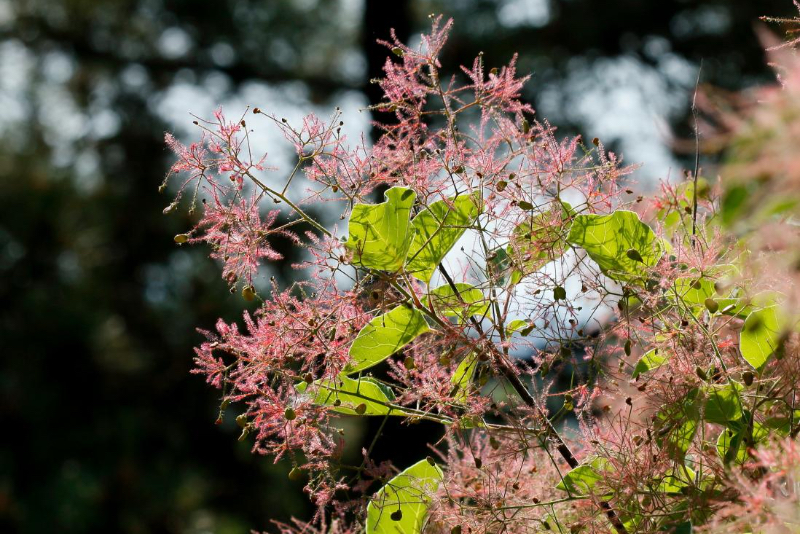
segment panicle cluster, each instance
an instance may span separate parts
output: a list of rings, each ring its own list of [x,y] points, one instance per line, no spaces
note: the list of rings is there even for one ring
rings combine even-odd
[[[213,202],[204,202],[203,216],[189,236],[197,235],[188,239],[190,243],[205,243],[212,248],[211,257],[222,261],[224,266],[222,274],[231,287],[241,280],[252,286],[254,277],[261,262],[282,260],[283,256],[270,245],[270,239],[278,236],[286,238],[298,245],[301,243],[300,238],[285,226],[276,228],[275,223],[280,213],[280,210],[272,210],[262,217],[260,213],[260,196],[254,196],[248,199],[238,195],[240,199],[227,202],[221,200],[218,191],[213,191]]]
[[[800,70],[793,62],[789,82],[749,118],[724,118],[751,152],[737,150],[723,169],[735,177],[714,185],[696,169],[679,184],[664,183],[650,203],[622,182],[634,170],[596,139],[564,138],[520,99],[527,77],[517,77],[515,55],[507,65],[487,70],[483,54],[459,76],[443,80],[439,56],[453,22],[437,18],[417,49],[404,45],[393,34],[381,84],[386,99],[371,111],[393,115],[375,146],[348,143],[338,109],[328,121],[309,115],[296,127],[255,107],[295,147],[296,165],[280,186],[262,177],[266,159],[253,159],[245,120],[229,121],[218,111],[213,122],[199,122],[201,141],[187,146],[166,135],[178,158],[169,173],[182,175],[176,204],[187,187],[209,197],[198,225],[178,242],[209,243],[229,284],[245,283],[244,297],[260,306],[244,315],[243,328],[221,320],[196,351],[196,371],[222,392],[221,418],[229,403],[241,403],[242,439],[254,436],[254,451],[289,461],[319,509],[313,522],[279,526],[282,532],[353,533],[375,491],[400,495],[391,464],[375,464],[368,449],[360,466],[343,465],[341,417],[370,416],[442,423],[445,437],[432,445],[444,474],[414,502],[427,508],[425,527],[431,532],[660,532],[697,526],[788,524],[795,497],[780,489],[788,477],[796,477],[800,359],[797,335],[776,309],[793,318],[798,304],[796,260],[776,262],[776,254],[799,242],[794,216],[800,203],[777,202],[767,213],[751,199],[774,199],[777,185],[797,195],[800,161],[790,142],[797,96],[792,81]],[[273,238],[280,236],[307,253],[298,266],[309,278],[282,290],[275,281],[261,295],[256,292],[259,265],[282,258]],[[350,221],[347,237],[319,223],[313,211],[320,199]],[[751,335],[765,361],[756,366],[741,347]],[[410,267],[425,253],[436,260],[426,277]],[[295,177],[306,179],[307,192],[298,200],[286,193]],[[756,143],[754,134],[779,124],[776,142]],[[392,187],[404,192],[376,205],[370,193]],[[781,233],[771,236],[751,232],[755,221],[766,221]],[[451,222],[467,198],[478,215]],[[366,241],[379,248],[368,266],[360,252]],[[387,520],[400,521],[410,512],[400,502]],[[411,251],[396,264],[389,260],[398,250]],[[435,227],[426,238],[426,216]]]

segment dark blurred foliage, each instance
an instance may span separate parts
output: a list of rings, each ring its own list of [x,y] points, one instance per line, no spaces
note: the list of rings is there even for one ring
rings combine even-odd
[[[249,454],[249,443],[239,443],[232,413],[216,427],[217,393],[190,373],[192,348],[201,338],[194,327],[211,328],[218,317],[236,320],[245,303],[229,292],[204,250],[175,247],[171,237],[192,225],[189,215],[161,215],[169,199],[156,190],[171,159],[161,144],[164,130],[179,128],[161,107],[175,85],[196,86],[214,98],[237,93],[244,85],[256,83],[302,95],[301,102],[332,108],[345,93],[357,91],[373,102],[379,97],[367,80],[378,75],[386,53],[372,43],[395,26],[403,39],[426,27],[428,12],[443,12],[457,22],[446,60],[462,64],[482,50],[489,66],[501,64],[520,51],[520,71],[535,73],[527,99],[574,131],[610,126],[608,142],[624,144],[625,131],[615,138],[613,125],[592,118],[579,100],[587,91],[602,94],[637,85],[636,72],[645,72],[663,94],[644,94],[643,101],[671,95],[678,103],[667,106],[673,128],[685,134],[687,106],[699,59],[704,59],[703,80],[734,90],[769,78],[751,24],[760,15],[790,15],[789,0],[642,1],[638,0],[456,0],[452,1],[304,0],[4,0],[0,4],[0,337],[2,344],[0,411],[5,431],[0,454],[0,532],[198,532],[237,533],[270,528],[269,521],[309,513],[299,484],[287,481],[287,466]],[[394,428],[379,449],[402,466],[421,450],[409,443],[432,430],[426,427],[411,435]],[[619,60],[637,66],[607,78]],[[274,273],[284,280],[295,254]],[[190,100],[179,101],[186,113],[200,106]]]

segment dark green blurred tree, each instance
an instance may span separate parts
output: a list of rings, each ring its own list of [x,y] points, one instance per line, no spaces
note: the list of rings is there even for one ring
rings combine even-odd
[[[534,0],[383,1],[373,0],[223,0],[216,2],[177,0],[7,0],[0,3],[0,339],[2,343],[0,410],[6,431],[0,455],[0,532],[193,532],[242,533],[309,512],[299,485],[286,480],[287,467],[250,454],[248,443],[238,443],[233,416],[216,428],[216,393],[190,374],[192,348],[201,338],[194,327],[212,328],[217,317],[235,320],[245,305],[237,295],[230,295],[204,250],[175,247],[171,237],[192,225],[188,216],[160,214],[169,199],[156,191],[171,158],[162,145],[163,131],[182,128],[163,107],[175,100],[176,88],[196,88],[194,94],[221,100],[253,86],[277,88],[278,114],[284,97],[294,105],[330,108],[355,93],[364,107],[380,97],[368,80],[379,75],[386,53],[373,42],[396,26],[402,38],[424,28],[431,10],[457,18],[449,53],[452,64],[467,63],[481,49],[491,67],[520,52],[519,70],[534,72],[528,99],[572,130],[603,130],[607,142],[625,145],[626,128],[616,130],[581,97],[592,94],[599,112],[608,111],[602,97],[621,90],[621,106],[633,99],[663,99],[673,126],[682,133],[698,60],[704,59],[704,80],[735,90],[768,78],[751,25],[759,14],[788,15],[792,9],[789,0],[644,1]],[[402,463],[410,448],[400,440],[386,440],[382,454]],[[285,280],[297,255],[290,254],[274,273]],[[206,104],[176,98],[186,114]]]

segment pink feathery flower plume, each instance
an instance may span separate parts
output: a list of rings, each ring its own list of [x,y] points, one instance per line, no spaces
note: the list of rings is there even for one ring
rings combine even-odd
[[[262,217],[259,212],[257,195],[248,201],[243,198],[225,204],[215,192],[213,202],[205,202],[203,217],[193,231],[197,236],[188,241],[194,243],[204,242],[212,247],[211,257],[224,261],[223,276],[232,286],[240,280],[245,280],[252,285],[253,278],[262,260],[276,261],[282,259],[282,255],[271,247],[269,240],[277,236],[288,238],[298,245],[301,241],[296,234],[284,228],[274,228],[280,210],[272,210]]]

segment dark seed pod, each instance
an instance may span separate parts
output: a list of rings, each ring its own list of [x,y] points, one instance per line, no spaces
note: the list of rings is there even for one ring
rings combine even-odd
[[[502,180],[498,182],[496,186],[496,190],[499,192],[501,192],[505,190],[508,184],[506,181],[502,181]]]
[[[462,529],[461,525],[456,525],[450,529],[450,534],[460,534],[462,533]]]
[[[743,372],[742,378],[745,385],[749,387],[753,384],[754,379],[754,375],[752,372],[748,371],[744,373]]]
[[[297,415],[294,409],[290,407],[287,407],[284,412],[284,416],[287,421],[291,421],[295,419],[296,419]]]
[[[174,242],[178,244],[182,244],[187,242],[189,238],[189,234],[178,234],[174,236]]]
[[[390,517],[392,521],[399,521],[403,518],[402,510],[399,509],[391,513]]]
[[[412,370],[416,368],[414,357],[408,356],[404,359],[403,366],[404,364],[405,369],[410,370]]]
[[[474,461],[476,468],[481,469],[482,467],[482,461],[480,458],[476,457],[475,456]]]
[[[355,412],[359,415],[363,415],[366,411],[367,407],[365,403],[361,403],[355,408]]]
[[[534,206],[530,202],[522,200],[518,202],[518,206],[523,210],[532,210]]]
[[[291,469],[288,475],[289,480],[294,481],[298,481],[302,479],[303,477],[303,470],[298,467],[293,467],[295,468]]]
[[[559,300],[565,300],[566,298],[566,292],[565,288],[561,286],[558,286],[553,289],[554,300],[558,301]]]
[[[700,367],[698,365],[695,369],[696,374],[701,380],[706,381],[708,377],[706,372]]]
[[[247,416],[244,414],[242,414],[236,417],[236,421],[237,425],[241,428],[244,428],[247,424]]]
[[[249,286],[245,286],[242,290],[242,296],[244,300],[248,302],[252,302],[255,298],[256,294],[255,290],[252,286],[248,285]]]
[[[626,356],[630,356],[632,351],[632,344],[630,339],[627,339],[624,345],[624,353],[625,351]]]
[[[627,257],[633,261],[639,262],[643,263],[643,259],[640,253],[635,249],[632,248],[627,250],[626,255]]]
[[[709,312],[713,314],[717,312],[719,308],[719,305],[716,300],[715,300],[711,298],[707,298],[704,302],[705,306]]]

